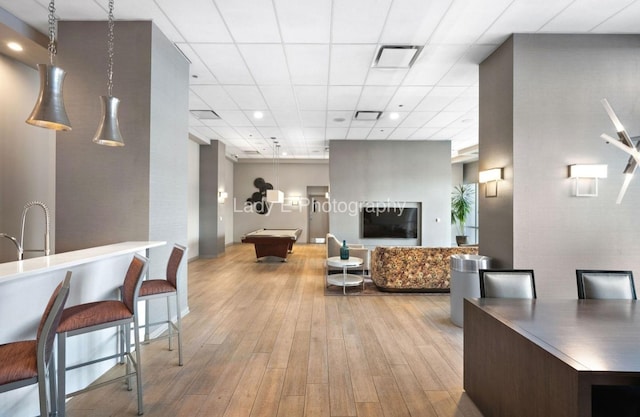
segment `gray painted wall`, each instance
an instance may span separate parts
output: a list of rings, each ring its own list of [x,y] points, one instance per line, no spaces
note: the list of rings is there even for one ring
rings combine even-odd
[[[54,131],[26,124],[25,120],[32,110],[39,92],[39,76],[36,70],[4,56],[0,55],[0,146],[0,233],[6,233],[19,239],[21,217],[24,206],[27,202],[37,200],[42,201],[49,207],[51,218],[51,251],[55,253],[55,152],[56,140]],[[25,243],[31,248],[42,248],[45,227],[44,218],[39,207],[34,207],[28,211],[25,234]],[[15,247],[8,239],[1,239],[0,244],[0,262],[17,261],[17,252]],[[25,254],[25,258],[42,255],[42,253]]]
[[[188,107],[188,63],[179,52],[150,21],[117,21],[115,25],[114,95],[120,99],[119,120],[125,146],[118,148],[97,145],[91,142],[101,114],[99,96],[106,94],[106,39],[95,34],[106,33],[106,22],[87,22],[63,21],[59,24],[59,64],[68,71],[65,87],[65,103],[74,130],[58,134],[56,151],[57,223],[56,245],[59,252],[131,240],[165,240],[168,245],[150,251],[150,275],[164,277],[167,259],[173,243],[187,244],[187,197],[188,175],[187,167]]]
[[[403,141],[399,144],[393,141],[338,141],[331,141],[330,176],[331,187],[330,192],[331,200],[339,202],[415,202],[422,203],[421,224],[422,246],[450,246],[450,200],[452,179],[451,150],[450,141]],[[360,242],[370,246],[381,245],[414,245],[418,242],[395,239],[361,239],[359,213],[343,212],[330,212],[330,230],[339,237],[353,243]]]
[[[299,206],[293,206],[287,203],[287,198],[293,196],[306,197],[307,186],[329,186],[329,165],[324,161],[315,163],[311,162],[281,161],[279,165],[277,182],[272,161],[263,162],[242,162],[234,164],[234,191],[227,203],[232,206],[234,213],[234,225],[233,238],[235,242],[240,242],[243,234],[262,228],[302,228],[303,232],[298,242],[306,243],[308,239],[308,207],[304,203],[304,199]],[[258,176],[275,186],[279,183],[279,187],[285,194],[285,205],[274,204],[268,215],[261,215],[251,210],[251,206],[245,209],[245,200],[258,190],[252,183]]]
[[[480,65],[479,104],[479,159],[478,170],[485,170],[504,166],[504,180],[498,184],[498,198],[484,198],[486,184],[480,184],[478,189],[479,217],[479,227],[481,228],[480,253],[493,259],[492,267],[501,268],[509,268],[513,266],[513,245],[514,241],[513,218],[513,155],[514,151],[513,128],[513,68],[511,64],[513,60],[513,39],[510,38]]]
[[[200,165],[199,161],[200,147],[199,143],[189,140],[188,143],[188,168],[189,174],[188,197],[188,242],[189,258],[192,259],[199,257],[199,226],[200,222],[199,215],[199,187]]]
[[[226,168],[225,145],[219,141],[211,141],[211,145],[201,145],[200,150],[200,183],[199,188],[200,200],[199,213],[200,217],[199,240],[199,249],[200,257],[207,258],[214,257],[224,252],[225,248],[226,219],[224,205],[219,198],[219,192],[226,188]]]
[[[623,153],[598,138],[602,132],[615,136],[615,131],[599,100],[607,98],[632,136],[640,134],[640,86],[637,75],[640,64],[640,36],[614,35],[517,35],[481,66],[480,161],[481,169],[504,165],[506,179],[500,185],[499,198],[481,200],[481,253],[499,258],[504,266],[535,269],[539,297],[576,298],[575,268],[611,269],[630,269],[639,274],[640,263],[635,255],[640,248],[640,242],[634,232],[640,229],[640,219],[637,215],[637,208],[640,203],[640,185],[637,177],[632,183],[621,205],[615,204],[627,158]],[[603,163],[609,165],[609,178],[600,181],[599,197],[591,198],[573,196],[574,181],[567,177],[568,165],[577,163]],[[487,107],[483,112],[483,104],[492,108],[493,123],[506,133],[512,125],[512,164],[503,148],[509,149],[501,135],[491,135],[487,128]],[[504,215],[506,205],[513,216],[511,237],[507,221],[503,222],[506,230],[488,227],[484,219]],[[491,104],[486,102],[489,85],[484,85],[488,78],[495,81],[493,90],[506,97]],[[497,241],[513,239],[513,259],[511,263],[509,251],[499,251]],[[506,95],[511,88],[513,92],[512,118],[496,117],[500,113],[509,114]],[[502,213],[495,212],[489,203],[500,205]],[[513,83],[507,82],[512,71]]]

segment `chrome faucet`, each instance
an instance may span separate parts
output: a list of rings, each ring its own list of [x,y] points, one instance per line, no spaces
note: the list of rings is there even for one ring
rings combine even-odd
[[[43,252],[46,257],[50,254],[50,238],[49,234],[50,230],[50,219],[49,212],[48,208],[45,203],[38,201],[33,201],[28,203],[24,207],[21,222],[21,234],[20,241],[22,248],[22,252]],[[44,245],[44,249],[24,249],[24,235],[26,218],[28,210],[34,206],[39,206],[42,208],[45,218],[45,226]],[[19,256],[19,260],[23,259]]]
[[[46,257],[50,254],[50,221],[49,210],[45,203],[38,201],[32,201],[25,205],[22,213],[21,224],[21,233],[19,241],[14,237],[4,233],[0,233],[0,237],[6,238],[12,241],[17,248],[18,260],[23,260],[24,256],[24,252],[43,252]],[[44,213],[45,220],[45,224],[44,247],[41,249],[24,249],[24,237],[26,218],[28,210],[33,206],[37,206],[41,207]]]
[[[22,260],[23,258],[23,249],[21,245],[17,240],[15,237],[9,235],[4,233],[0,233],[0,237],[3,237],[8,239],[12,241],[16,247],[17,248],[18,260]]]

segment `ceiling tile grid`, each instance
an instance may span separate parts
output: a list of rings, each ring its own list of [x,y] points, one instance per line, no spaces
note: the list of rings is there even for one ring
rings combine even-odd
[[[640,0],[241,0],[128,0],[115,2],[116,20],[152,20],[190,62],[189,110],[214,110],[221,119],[199,119],[192,113],[189,117],[189,133],[203,140],[221,140],[226,144],[228,153],[243,158],[272,158],[274,136],[288,158],[327,158],[330,140],[451,140],[453,153],[471,148],[477,155],[478,125],[478,65],[513,33],[638,33]],[[47,32],[47,0],[0,0],[0,6],[43,33]],[[56,5],[57,18],[69,20],[106,20],[106,3],[100,0],[66,0]],[[412,68],[381,69],[373,67],[377,52],[383,46],[413,45],[422,48]],[[383,112],[378,120],[368,121],[354,120],[355,112],[363,110]]]

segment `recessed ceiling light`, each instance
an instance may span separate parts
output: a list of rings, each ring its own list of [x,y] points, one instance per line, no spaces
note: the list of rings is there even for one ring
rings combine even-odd
[[[392,120],[397,120],[399,117],[399,113],[395,112],[393,112],[389,114],[389,118]]]
[[[287,154],[286,150],[285,152],[282,153],[283,156],[286,156]]]
[[[259,111],[255,111],[253,114],[253,117],[256,119],[262,119],[264,116],[263,112]]]
[[[18,43],[14,42],[8,42],[7,45],[11,50],[16,51],[18,52],[23,51],[23,47]]]

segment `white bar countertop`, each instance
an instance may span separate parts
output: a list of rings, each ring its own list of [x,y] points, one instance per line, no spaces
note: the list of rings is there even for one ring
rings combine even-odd
[[[4,263],[0,263],[0,284],[44,272],[49,272],[61,269],[65,269],[111,257],[142,251],[150,248],[162,246],[167,243],[163,241],[130,241],[67,252],[23,260]]]

